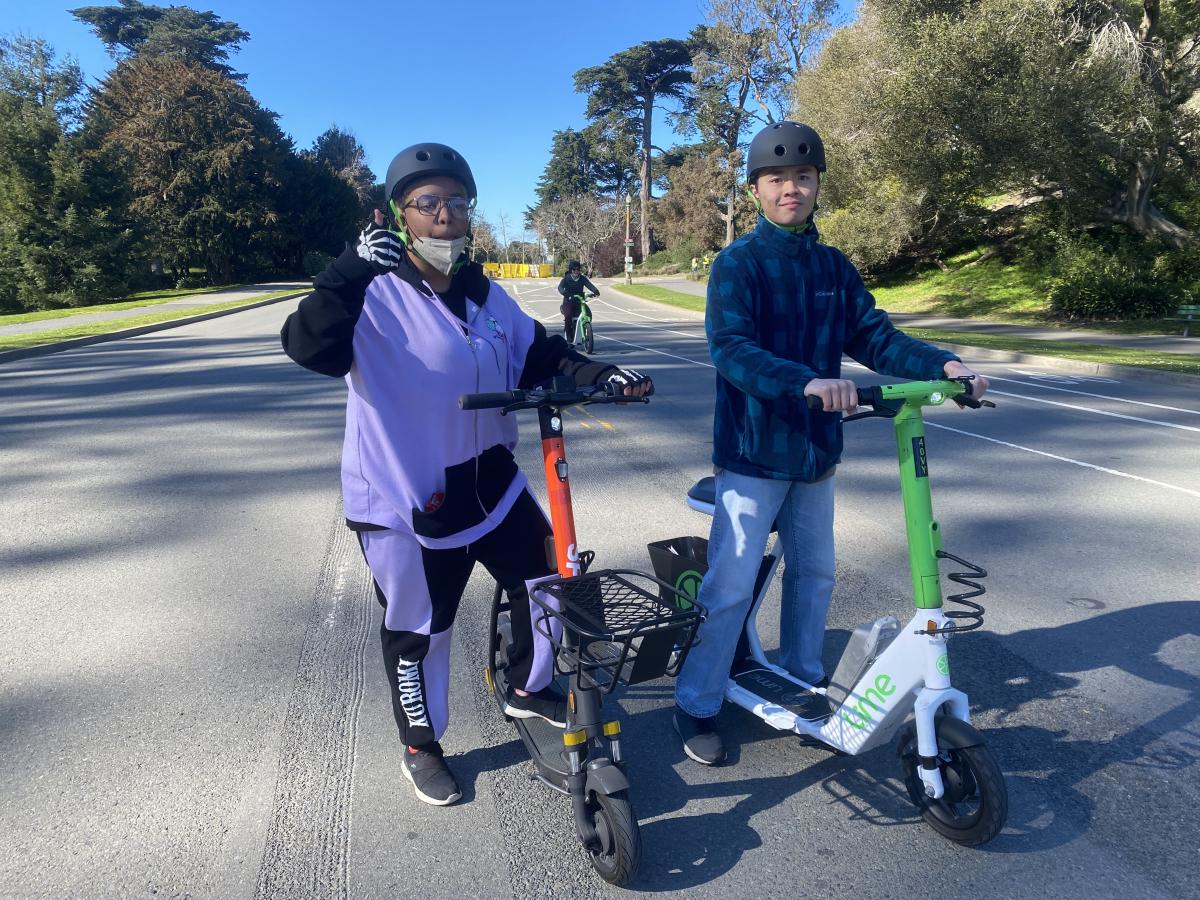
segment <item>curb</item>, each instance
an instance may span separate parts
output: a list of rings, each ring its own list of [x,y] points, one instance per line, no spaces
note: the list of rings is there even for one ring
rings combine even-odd
[[[1200,387],[1200,376],[1133,367],[1070,359],[1053,356],[1046,356],[999,350],[933,340],[925,342],[949,350],[964,358],[1035,365],[1088,374],[1158,383]]]
[[[175,319],[157,323],[45,344],[32,347],[0,352],[0,364],[19,360],[47,355],[74,348],[170,329],[241,312],[307,295],[312,291],[299,291],[287,295],[249,303],[242,306]]]

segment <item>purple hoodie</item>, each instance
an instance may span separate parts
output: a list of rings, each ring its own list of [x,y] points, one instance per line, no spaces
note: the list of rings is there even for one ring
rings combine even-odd
[[[455,274],[448,307],[406,259],[397,270],[383,275],[349,248],[314,281],[314,290],[287,319],[280,336],[285,350],[297,363],[322,374],[345,378],[348,388],[342,479],[345,516],[356,530],[391,528],[412,532],[423,546],[433,549],[460,547],[479,539],[502,521],[527,482],[512,458],[518,437],[516,420],[495,410],[461,411],[457,400],[463,394],[528,388],[563,373],[583,384],[596,384],[615,369],[570,350],[562,336],[551,336],[475,264]]]

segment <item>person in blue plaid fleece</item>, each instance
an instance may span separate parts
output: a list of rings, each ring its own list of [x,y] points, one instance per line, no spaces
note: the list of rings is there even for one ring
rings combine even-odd
[[[777,523],[785,559],[781,610],[780,663],[805,683],[822,688],[828,681],[821,661],[826,615],[834,584],[834,473],[842,451],[839,418],[856,409],[856,385],[840,376],[842,354],[881,374],[909,379],[973,376],[972,396],[980,397],[988,382],[950,353],[904,335],[876,305],[854,265],[838,249],[822,244],[812,218],[826,161],[822,140],[812,127],[786,121],[769,125],[754,137],[748,152],[747,183],[759,214],[755,229],[727,246],[712,263],[707,294],[706,325],[710,354],[717,370],[713,457],[716,473],[716,503],[708,550],[709,569],[697,596],[708,615],[676,684],[675,726],[691,759],[710,766],[726,757],[716,721],[772,523]],[[820,397],[825,411],[810,411],[806,397]]]

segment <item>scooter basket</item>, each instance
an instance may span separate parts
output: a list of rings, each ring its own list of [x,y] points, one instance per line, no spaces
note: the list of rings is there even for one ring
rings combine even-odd
[[[647,574],[628,570],[602,570],[571,578],[541,583],[530,595],[542,612],[534,616],[534,627],[555,646],[558,672],[578,675],[584,684],[610,693],[618,683],[635,684],[679,673],[703,616],[702,608],[664,582]],[[562,624],[563,636],[556,636],[549,620],[556,619]]]

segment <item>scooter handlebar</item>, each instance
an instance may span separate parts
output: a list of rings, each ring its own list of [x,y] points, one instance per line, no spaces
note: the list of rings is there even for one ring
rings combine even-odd
[[[911,382],[899,384],[856,388],[858,405],[873,408],[873,413],[860,413],[847,417],[846,421],[878,415],[892,417],[902,404],[909,404],[918,406],[939,405],[948,399],[961,406],[972,408],[994,408],[995,404],[989,400],[972,397],[973,375],[928,382]],[[805,399],[809,409],[820,411],[824,410],[822,398],[806,394]]]
[[[473,410],[505,407],[515,403],[522,403],[525,399],[525,392],[521,390],[514,390],[501,392],[470,394],[460,396],[459,401],[460,408],[464,410]]]
[[[584,404],[611,404],[648,403],[649,397],[627,396],[619,393],[620,387],[611,383],[592,386],[576,387],[572,383],[560,390],[548,389],[536,389],[460,395],[458,403],[462,410],[476,410],[498,408],[506,413],[521,409],[529,409],[545,406],[563,407]]]

